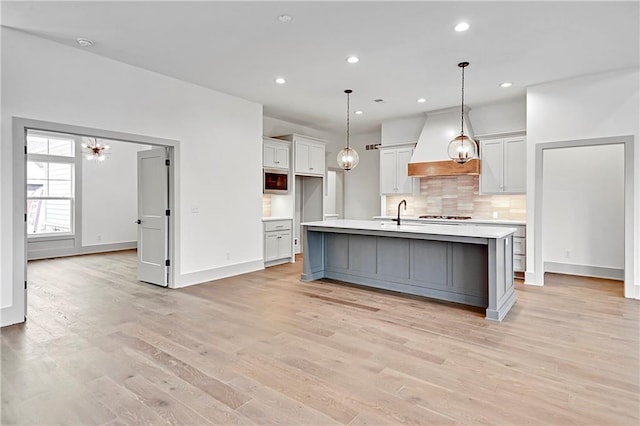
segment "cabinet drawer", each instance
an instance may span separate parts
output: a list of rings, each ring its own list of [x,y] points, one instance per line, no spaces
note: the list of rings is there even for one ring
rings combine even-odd
[[[264,230],[267,231],[275,231],[288,230],[292,228],[291,221],[289,220],[280,220],[276,221],[270,221],[264,222]]]
[[[526,254],[526,245],[525,241],[526,241],[524,237],[514,237],[513,240],[513,253],[516,255]]]
[[[525,272],[526,268],[526,260],[525,255],[514,255],[513,264],[514,273],[515,272]]]
[[[521,226],[510,226],[516,228],[516,232],[514,233],[514,237],[523,237],[523,239],[526,235],[526,226],[519,225]]]

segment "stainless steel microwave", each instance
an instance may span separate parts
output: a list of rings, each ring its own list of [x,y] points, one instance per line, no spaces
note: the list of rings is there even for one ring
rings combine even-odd
[[[263,193],[268,194],[283,194],[288,193],[289,189],[288,180],[288,171],[280,169],[271,169],[265,168],[263,175]]]

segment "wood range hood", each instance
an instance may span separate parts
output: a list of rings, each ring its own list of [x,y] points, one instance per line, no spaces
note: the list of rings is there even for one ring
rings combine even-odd
[[[419,162],[408,164],[408,175],[415,177],[444,176],[469,175],[480,175],[480,159],[475,158],[463,164],[459,164],[451,160]]]
[[[475,158],[463,164],[456,163],[447,157],[448,145],[451,138],[460,132],[461,118],[459,107],[430,112],[426,114],[426,118],[411,159],[408,165],[408,175],[415,177],[473,175],[480,175],[480,160]],[[473,140],[473,131],[467,115],[468,109],[464,108],[463,115],[465,134]]]

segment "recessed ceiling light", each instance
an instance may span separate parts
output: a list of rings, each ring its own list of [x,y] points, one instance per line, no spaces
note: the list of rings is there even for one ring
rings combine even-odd
[[[346,61],[349,63],[354,64],[359,62],[359,58],[356,56],[351,56],[346,59]]]
[[[292,16],[285,14],[283,14],[278,16],[278,19],[280,22],[287,23],[291,22],[293,18],[292,17]]]
[[[510,82],[504,82],[500,84],[500,87],[505,88],[511,87],[514,84]]]
[[[458,32],[462,32],[467,31],[470,27],[470,25],[466,22],[459,22],[454,28],[455,31]]]
[[[418,101],[416,102],[420,103],[424,103],[426,102],[426,98],[420,98],[416,100]]]
[[[89,47],[93,46],[94,42],[91,40],[84,38],[77,38],[76,40],[78,44],[82,47]]]
[[[279,77],[274,80],[277,84],[285,84],[286,82],[285,78]]]
[[[359,110],[355,111],[355,114],[358,115],[362,115],[363,113],[363,111]]]

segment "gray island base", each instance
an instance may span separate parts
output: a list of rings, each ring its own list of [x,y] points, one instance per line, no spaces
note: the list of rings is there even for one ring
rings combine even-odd
[[[346,220],[335,220],[303,223],[303,266],[302,281],[311,281],[326,278],[372,287],[486,308],[486,320],[502,321],[516,300],[513,276],[513,261],[512,240],[515,229],[499,227],[466,225],[433,224],[407,225],[385,224],[378,221]]]

